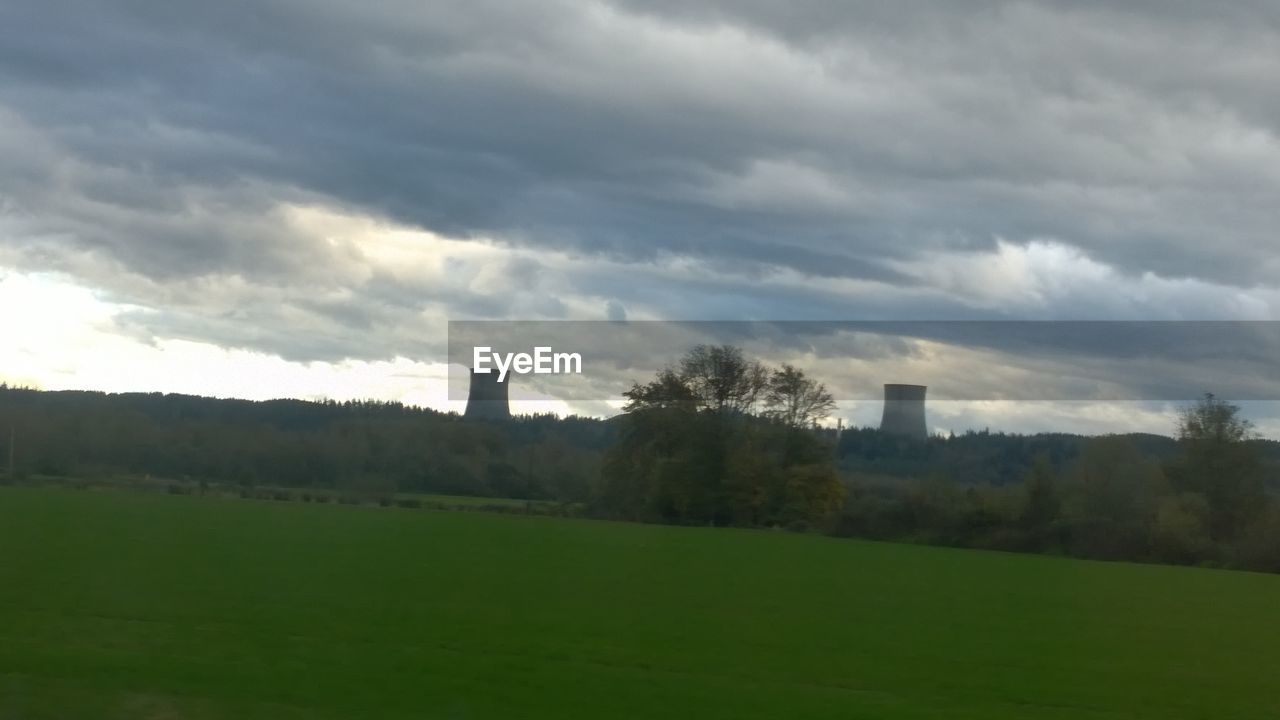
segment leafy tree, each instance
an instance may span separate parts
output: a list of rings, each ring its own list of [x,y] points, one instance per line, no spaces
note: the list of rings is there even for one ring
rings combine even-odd
[[[698,401],[694,390],[686,379],[671,369],[663,369],[655,379],[644,385],[633,383],[631,388],[623,394],[627,401],[624,406],[625,412],[662,409],[689,411],[696,409]]]
[[[1181,493],[1162,497],[1158,504],[1152,530],[1153,556],[1159,561],[1183,564],[1198,564],[1214,556],[1214,547],[1209,531],[1210,508],[1202,495],[1195,493]]]
[[[843,501],[844,491],[833,466],[829,464],[808,464],[789,467],[784,473],[785,495],[779,519],[781,525],[796,529],[827,528],[837,515]]]
[[[1185,442],[1204,442],[1222,445],[1238,443],[1255,437],[1254,427],[1251,421],[1241,417],[1239,407],[1217,397],[1212,393],[1205,393],[1199,401],[1182,409],[1179,413],[1177,427],[1178,439]]]
[[[1159,496],[1164,492],[1164,476],[1158,463],[1142,455],[1129,439],[1121,437],[1106,437],[1089,440],[1071,472],[1065,492],[1064,510],[1073,554],[1106,559],[1145,557],[1150,553],[1149,538]]]
[[[793,428],[806,428],[829,416],[836,408],[834,398],[822,383],[810,378],[803,371],[785,363],[781,368],[773,371],[768,380],[765,399],[768,415]]]
[[[1055,474],[1047,458],[1041,456],[1036,458],[1034,465],[1024,484],[1025,499],[1021,516],[1021,523],[1032,546],[1043,549],[1050,544],[1053,525],[1059,516],[1061,504]]]
[[[1241,534],[1232,551],[1234,564],[1238,567],[1280,574],[1280,508],[1270,507],[1267,511],[1258,514],[1250,524]]]
[[[679,378],[696,399],[699,407],[721,413],[752,413],[768,384],[769,377],[767,369],[760,363],[746,358],[740,348],[727,345],[714,346],[698,345],[688,352],[679,362]]]
[[[672,369],[664,370],[646,384],[635,383],[627,393],[626,414],[616,421],[621,429],[620,442],[606,454],[596,507],[617,516],[668,522],[724,524],[755,526],[785,524],[824,528],[839,505],[842,488],[836,475],[830,446],[804,420],[825,409],[825,389],[792,367],[771,375],[763,365],[745,357],[740,349],[729,346],[696,346]],[[771,411],[755,412],[763,393],[771,389],[770,379],[776,377],[779,402],[797,393],[789,421]]]
[[[1208,503],[1210,535],[1216,540],[1229,542],[1266,507],[1268,499],[1262,475],[1262,469],[1255,444],[1248,442],[1256,437],[1251,422],[1241,417],[1239,407],[1207,393],[1199,401],[1180,412],[1178,423],[1178,438],[1182,454],[1170,467],[1170,477],[1181,490],[1202,494]]]

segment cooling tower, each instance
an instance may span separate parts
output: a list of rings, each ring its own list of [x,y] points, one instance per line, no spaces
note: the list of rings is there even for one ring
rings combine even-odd
[[[508,385],[504,382],[498,382],[499,372],[479,373],[470,371],[469,395],[464,415],[464,418],[482,420],[504,420],[510,417],[508,397]]]
[[[881,425],[881,432],[903,436],[924,441],[928,437],[925,418],[925,399],[927,387],[922,385],[886,384],[884,388],[884,406]]]

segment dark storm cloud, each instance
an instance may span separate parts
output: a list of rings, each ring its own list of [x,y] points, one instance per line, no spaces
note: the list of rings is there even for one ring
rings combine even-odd
[[[1280,94],[1266,90],[1280,75],[1280,14],[1275,3],[1101,2],[494,2],[18,2],[0,7],[1,243],[24,268],[63,270],[119,299],[151,309],[127,318],[137,332],[175,335],[314,359],[431,353],[440,343],[423,339],[424,312],[456,317],[573,316],[575,296],[602,317],[614,301],[634,317],[835,319],[841,318],[1270,316],[1274,311],[1280,217]],[[492,270],[504,283],[422,282],[348,270],[360,253],[288,223],[279,206],[317,204],[485,244],[512,255]],[[1002,252],[998,239],[1017,249],[1048,241],[1080,255],[1048,255],[1029,290],[1005,290],[1030,272],[1016,265],[985,282],[949,268],[957,256]],[[1064,257],[1093,275],[1061,275],[1050,263]]]

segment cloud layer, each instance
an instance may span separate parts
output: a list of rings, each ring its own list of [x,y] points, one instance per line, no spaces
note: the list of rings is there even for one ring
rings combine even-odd
[[[1225,8],[1194,2],[830,2],[431,2],[116,2],[16,0],[0,7],[0,263],[20,273],[56,273],[121,308],[112,330],[142,342],[187,341],[311,362],[442,361],[446,319],[1280,319],[1280,94],[1269,90],[1280,75],[1280,6],[1266,0],[1243,0]]]

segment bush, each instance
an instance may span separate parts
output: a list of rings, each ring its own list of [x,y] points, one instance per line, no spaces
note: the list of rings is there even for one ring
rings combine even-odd
[[[1182,564],[1199,564],[1211,559],[1214,554],[1214,546],[1209,534],[1209,504],[1201,494],[1188,492],[1162,498],[1158,504],[1152,531],[1152,548],[1154,556],[1160,561]]]
[[[1232,565],[1238,568],[1265,572],[1280,573],[1280,509],[1273,508],[1268,512],[1262,515],[1244,530],[1233,548],[1232,557]]]

